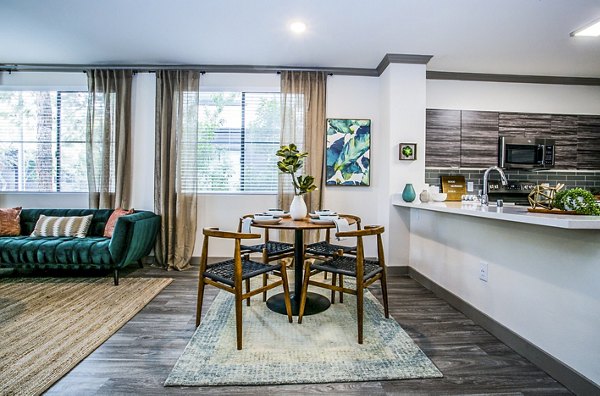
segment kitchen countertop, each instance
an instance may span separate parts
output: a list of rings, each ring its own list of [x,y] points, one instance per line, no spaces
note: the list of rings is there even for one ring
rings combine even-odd
[[[568,215],[555,214],[533,213],[527,211],[527,206],[506,205],[498,208],[494,205],[486,206],[482,206],[478,204],[457,202],[408,203],[402,200],[401,195],[397,194],[392,199],[392,205],[402,207],[468,216],[536,225],[569,229],[590,229],[600,230],[600,216]]]

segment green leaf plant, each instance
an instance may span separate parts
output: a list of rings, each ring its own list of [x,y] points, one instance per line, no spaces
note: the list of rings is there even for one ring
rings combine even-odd
[[[574,210],[576,213],[584,215],[591,215],[600,216],[600,207],[596,202],[594,195],[590,192],[581,188],[574,188],[572,189],[560,191],[555,194],[554,199],[553,206],[562,210]]]
[[[315,190],[318,188],[314,183],[314,177],[309,175],[303,176],[295,176],[296,172],[304,165],[304,158],[308,157],[308,152],[300,153],[295,144],[291,144],[288,146],[283,146],[277,151],[276,155],[281,158],[277,163],[278,168],[282,173],[291,174],[295,195],[301,195]]]

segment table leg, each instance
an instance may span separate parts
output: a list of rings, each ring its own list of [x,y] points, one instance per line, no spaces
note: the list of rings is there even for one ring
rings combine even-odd
[[[291,300],[292,314],[296,317],[299,313],[303,277],[304,261],[304,254],[303,229],[295,229],[294,254],[295,275],[294,284],[294,289],[291,293]],[[308,292],[304,315],[310,315],[322,312],[329,308],[331,302],[325,297],[316,293]],[[277,313],[286,314],[284,299],[284,294],[280,293],[271,297],[267,300],[267,304],[268,308]]]

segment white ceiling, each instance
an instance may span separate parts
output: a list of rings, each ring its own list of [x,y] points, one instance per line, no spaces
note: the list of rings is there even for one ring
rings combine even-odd
[[[386,53],[434,55],[426,69],[440,71],[586,77],[600,77],[600,38],[571,38],[570,32],[600,17],[600,0],[271,0],[0,0],[0,63],[9,64],[47,63],[70,64],[161,64],[252,65],[375,68]],[[288,28],[289,23],[298,18],[307,24],[307,32],[301,36],[293,35]]]

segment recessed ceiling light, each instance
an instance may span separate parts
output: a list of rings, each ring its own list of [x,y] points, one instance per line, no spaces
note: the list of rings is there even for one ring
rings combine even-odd
[[[306,29],[306,25],[302,22],[297,21],[290,24],[290,29],[295,33],[303,33]]]
[[[594,22],[574,31],[570,35],[574,37],[587,36],[596,37],[600,36],[600,20],[599,20],[594,21]]]

